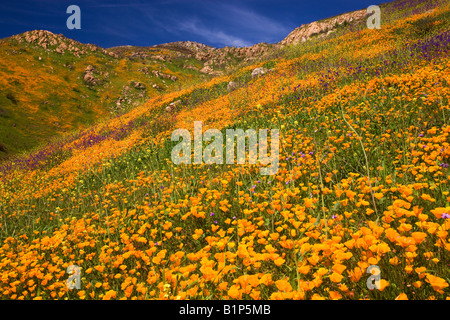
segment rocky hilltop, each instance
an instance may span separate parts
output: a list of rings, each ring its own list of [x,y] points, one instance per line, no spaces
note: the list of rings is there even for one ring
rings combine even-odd
[[[184,67],[198,70],[202,73],[213,75],[220,75],[229,68],[236,66],[236,62],[251,62],[262,58],[267,54],[275,51],[285,46],[293,45],[310,40],[316,36],[322,38],[326,37],[336,31],[339,27],[353,24],[360,23],[367,17],[367,13],[365,9],[343,14],[322,20],[302,25],[291,32],[288,36],[278,43],[273,44],[261,43],[253,45],[249,47],[231,47],[215,48],[201,43],[190,41],[181,41],[156,45],[151,47],[140,47],[124,46],[107,49],[121,56],[126,50],[129,58],[146,58],[151,54],[151,50],[157,48],[163,48],[171,51],[171,55],[161,56],[153,56],[154,59],[158,59],[164,61],[179,58],[193,58],[203,63],[202,68],[196,68],[191,65],[187,65]]]
[[[60,54],[70,53],[77,57],[95,52],[104,54],[113,58],[146,59],[150,58],[164,62],[176,59],[195,59],[202,64],[195,66],[188,64],[183,66],[188,69],[192,69],[208,75],[221,75],[228,69],[240,62],[252,62],[282,47],[307,41],[316,36],[325,37],[331,34],[340,26],[362,21],[367,15],[366,10],[359,10],[323,20],[302,25],[291,32],[288,36],[278,43],[273,44],[261,43],[246,47],[231,47],[215,48],[201,43],[190,41],[181,41],[145,47],[131,46],[122,46],[105,49],[93,44],[85,44],[45,30],[38,30],[30,31],[11,37],[20,43],[24,42],[42,47],[45,51],[53,51]],[[159,49],[166,49],[163,53]]]
[[[33,30],[17,35],[11,37],[19,42],[19,43],[24,42],[31,44],[35,44],[39,46],[48,51],[52,50],[53,51],[60,54],[67,52],[71,53],[77,57],[90,53],[95,52],[101,52],[112,57],[117,57],[115,53],[102,48],[96,45],[92,44],[84,44],[74,40],[66,38],[63,34],[55,34],[49,31],[45,30]]]
[[[190,64],[183,65],[184,68],[198,71],[204,74],[215,75],[221,75],[229,68],[236,66],[236,63],[253,61],[260,58],[265,54],[273,50],[280,45],[262,43],[247,47],[231,47],[215,48],[201,43],[190,41],[179,41],[146,47],[130,46],[122,46],[106,49],[120,57],[126,57],[134,60],[139,59],[143,60],[148,58],[165,62],[180,59],[194,59],[201,63],[197,66]],[[162,53],[159,49],[165,49]]]
[[[284,39],[279,43],[284,46],[287,45],[296,44],[310,40],[313,36],[325,37],[336,31],[339,26],[351,24],[360,22],[366,18],[367,14],[366,10],[361,10],[352,12],[339,15],[335,17],[302,25],[294,30]]]

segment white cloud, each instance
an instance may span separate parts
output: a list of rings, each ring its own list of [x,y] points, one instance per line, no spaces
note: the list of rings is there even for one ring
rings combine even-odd
[[[262,35],[271,36],[275,36],[289,32],[289,31],[284,25],[279,22],[257,13],[251,10],[241,7],[233,6],[224,2],[218,9],[218,11],[222,17],[227,17],[227,21],[236,25],[239,25],[243,30],[248,31],[252,31],[252,33],[258,33]]]
[[[179,40],[202,42],[214,46],[228,46],[245,47],[261,42],[275,42],[281,40],[291,31],[282,23],[259,13],[252,9],[244,6],[244,2],[204,1],[193,1],[189,3],[188,8],[195,7],[195,13],[191,10],[184,12],[180,8],[188,4],[184,0],[155,0],[152,4],[144,3],[140,0],[129,1],[125,4],[120,0],[118,2],[97,4],[91,6],[102,8],[120,8],[129,9],[126,16],[130,15],[130,10],[135,13],[136,19],[129,19],[110,28],[101,28],[104,32],[116,36],[124,37],[127,29],[133,29],[133,34],[128,35],[129,39],[162,32],[176,35]]]
[[[210,42],[215,44],[227,46],[234,46],[238,47],[247,46],[251,46],[252,43],[243,39],[226,33],[226,32],[219,30],[214,31],[198,22],[192,18],[191,20],[180,22],[177,27],[179,31],[184,31],[192,33],[200,36]]]

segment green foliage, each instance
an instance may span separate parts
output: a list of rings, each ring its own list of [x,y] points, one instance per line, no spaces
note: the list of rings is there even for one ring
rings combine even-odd
[[[13,104],[17,105],[18,102],[14,95],[15,94],[9,93],[7,93],[6,96],[6,98],[10,100]]]

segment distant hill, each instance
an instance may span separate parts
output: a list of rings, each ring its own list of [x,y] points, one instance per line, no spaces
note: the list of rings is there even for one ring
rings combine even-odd
[[[210,77],[200,72],[202,65],[191,59],[177,58],[174,51],[162,48],[147,49],[148,55],[139,55],[139,50],[126,56],[119,50],[107,50],[91,44],[84,44],[47,31],[35,30],[0,40],[0,159],[37,146],[46,142],[53,137],[87,126],[105,117],[124,112],[129,109],[162,92]],[[193,68],[185,68],[190,64]]]

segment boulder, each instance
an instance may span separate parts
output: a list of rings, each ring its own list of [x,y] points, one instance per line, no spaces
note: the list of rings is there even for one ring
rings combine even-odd
[[[96,85],[97,83],[97,79],[91,74],[93,73],[85,73],[84,77],[83,78],[83,79],[87,84],[92,85]]]
[[[240,84],[238,82],[230,81],[227,86],[228,93],[229,92],[236,90],[238,87],[239,89]]]
[[[198,71],[198,68],[192,65],[183,65],[183,69],[189,69],[193,70]]]
[[[343,14],[327,20],[313,22],[309,24],[304,24],[294,30],[284,39],[279,43],[282,45],[296,44],[307,41],[315,36],[319,35],[322,37],[326,37],[332,33],[330,31],[336,30],[337,26],[341,25],[345,23],[351,24],[356,21],[360,21],[366,18],[368,14],[366,9],[361,10]]]
[[[251,74],[253,79],[254,78],[262,75],[263,75],[268,72],[268,69],[264,68],[265,67],[258,67],[260,68],[255,68],[252,72]]]
[[[74,66],[69,64],[70,63],[65,63],[64,66],[65,67],[69,69],[69,70],[73,70],[74,68]]]
[[[177,100],[175,101],[170,103],[169,106],[174,107],[176,107],[182,104],[182,101],[181,100]]]
[[[156,59],[164,62],[167,60],[161,55],[155,55],[157,56],[153,56],[152,59]]]
[[[153,69],[152,74],[155,76],[159,78],[168,79],[173,80],[171,81],[176,81],[179,79],[176,76],[162,73],[162,72],[155,70],[154,71]]]
[[[211,74],[214,70],[209,66],[204,66],[201,70],[200,68],[200,72],[203,73]]]
[[[98,82],[97,78],[95,78],[94,73],[97,72],[97,71],[93,65],[88,65],[84,72],[83,80],[88,84],[91,85],[96,85]]]
[[[169,112],[173,110],[178,106],[182,104],[182,101],[181,100],[177,100],[175,101],[170,103],[165,109],[168,113]]]
[[[85,73],[90,73],[95,72],[97,71],[93,65],[88,65],[85,70]]]
[[[139,71],[147,75],[149,71],[149,68],[148,67],[144,67],[138,70]]]
[[[146,85],[140,82],[136,81],[131,81],[130,84],[131,85],[135,88],[139,90],[144,90],[146,89]]]

